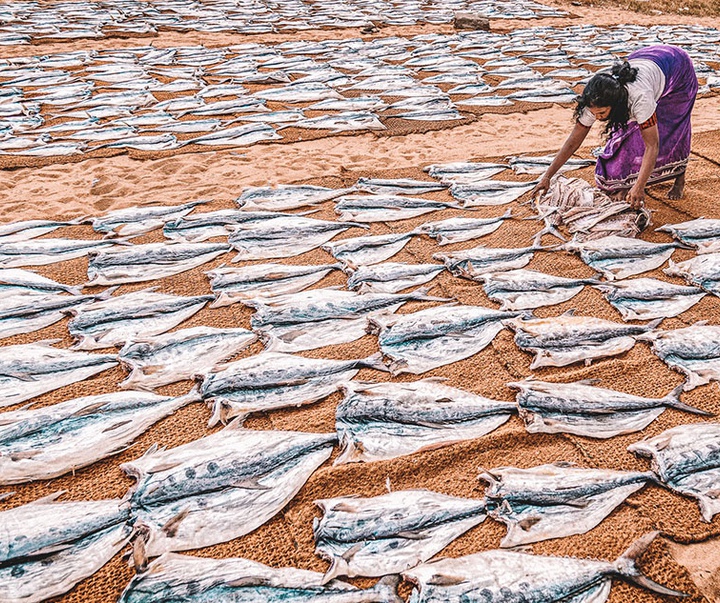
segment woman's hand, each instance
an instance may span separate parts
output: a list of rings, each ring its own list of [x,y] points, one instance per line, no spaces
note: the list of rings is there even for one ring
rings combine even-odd
[[[550,184],[550,179],[547,175],[543,175],[540,179],[537,185],[532,189],[531,194],[531,198],[534,200],[540,197],[549,190]]]
[[[640,187],[636,184],[629,190],[626,196],[626,201],[631,204],[632,209],[637,210],[641,209],[644,203],[645,195],[644,186]]]

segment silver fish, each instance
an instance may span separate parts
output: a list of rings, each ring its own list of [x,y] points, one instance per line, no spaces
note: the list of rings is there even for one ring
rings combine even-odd
[[[181,142],[172,134],[167,133],[159,135],[146,135],[132,136],[93,147],[93,150],[103,148],[109,148],[132,149],[140,151],[152,152],[176,149],[186,143],[186,141]]]
[[[515,403],[491,400],[469,392],[443,385],[433,378],[409,383],[383,383],[369,384],[349,382],[342,385],[345,396],[336,411],[336,427],[342,450],[334,463],[367,462],[390,459],[466,440],[482,437],[505,423],[516,410]]]
[[[513,100],[505,96],[493,95],[479,95],[467,99],[454,101],[459,105],[472,106],[506,106],[514,104]]]
[[[715,253],[720,252],[720,219],[714,219],[698,218],[693,220],[676,224],[668,224],[656,229],[656,231],[669,233],[676,239],[695,248],[698,254]]]
[[[255,92],[252,96],[270,101],[294,103],[299,103],[332,99],[343,99],[344,97],[331,87],[319,82],[312,82],[303,84],[292,85],[276,88],[271,88]]]
[[[508,387],[518,389],[517,400],[521,417],[529,433],[567,433],[594,438],[608,438],[644,429],[668,407],[700,415],[712,414],[680,402],[681,385],[662,398],[646,398],[593,386],[594,381],[578,381],[570,383],[550,383],[530,378],[520,382],[508,383]]]
[[[631,444],[627,449],[641,456],[650,458],[652,468],[659,476],[662,483],[679,493],[696,498],[699,502],[702,518],[709,523],[720,510],[720,493],[718,486],[720,475],[720,423],[698,423],[681,425],[667,430],[657,436]]]
[[[238,209],[230,209],[228,210],[219,210],[203,213],[194,213],[165,223],[163,227],[163,235],[168,239],[191,243],[201,242],[214,237],[228,237],[235,225],[248,222],[255,222],[280,217],[287,217],[293,215],[272,211],[246,211]]]
[[[205,264],[232,249],[229,244],[213,243],[150,243],[111,250],[89,253],[88,272],[88,286],[125,284],[157,279],[178,274]]]
[[[471,184],[488,179],[495,175],[500,173],[509,167],[505,164],[474,162],[455,162],[457,163],[435,164],[423,168],[431,177],[439,179],[443,183],[448,185],[455,184]]]
[[[485,236],[494,232],[502,225],[503,221],[512,218],[511,209],[504,214],[495,218],[467,218],[459,217],[433,222],[423,223],[417,230],[437,240],[439,245],[444,245],[466,241]]]
[[[341,232],[353,227],[368,228],[358,223],[328,221],[292,216],[265,220],[259,223],[241,224],[237,225],[228,240],[239,253],[232,261],[293,257],[319,247]]]
[[[93,249],[113,247],[116,243],[108,241],[59,239],[38,239],[8,243],[0,243],[0,267],[6,268],[45,265],[85,256]]]
[[[54,478],[118,453],[153,424],[186,405],[200,399],[196,392],[177,398],[164,397],[145,392],[115,392],[109,394],[79,398],[37,409],[5,412],[0,420],[0,484],[13,484]]]
[[[404,490],[370,498],[340,497],[314,501],[323,512],[323,518],[313,520],[313,533],[316,545],[315,553],[332,563],[323,580],[326,582],[338,576],[381,576],[399,573],[429,559],[462,534],[483,522],[486,516],[484,499],[470,499],[454,497],[426,490]]]
[[[216,559],[166,553],[151,563],[146,572],[136,575],[119,598],[118,603],[160,603],[170,596],[189,603],[226,600],[268,603],[280,599],[288,603],[402,603],[396,592],[398,580],[397,576],[389,576],[370,588],[359,589],[338,579],[324,585],[323,575],[316,572],[286,567],[282,568],[269,567],[257,562],[241,558],[226,558]]]
[[[253,123],[247,125],[231,127],[223,129],[219,129],[207,134],[183,141],[182,145],[198,144],[202,145],[221,146],[225,145],[238,146],[251,145],[264,140],[276,140],[282,138],[271,125],[264,123]]]
[[[241,195],[236,199],[236,203],[245,210],[251,209],[275,211],[281,211],[315,205],[347,194],[351,189],[336,189],[306,185],[280,185],[276,188],[268,187],[253,187],[245,189]]]
[[[132,207],[113,211],[98,218],[91,218],[92,226],[95,231],[103,233],[109,236],[129,236],[143,234],[162,227],[166,222],[180,218],[188,214],[198,205],[209,202],[200,200],[176,206],[151,205],[139,207]]]
[[[671,276],[678,276],[683,278],[689,283],[698,286],[715,295],[720,295],[720,253],[710,253],[697,256],[688,260],[676,263],[670,260],[668,268],[664,269],[665,273]]]
[[[201,394],[213,411],[209,424],[213,426],[221,421],[225,423],[234,418],[241,417],[241,422],[249,413],[312,403],[326,397],[336,391],[338,384],[353,378],[361,368],[372,368],[387,371],[379,353],[364,359],[344,360],[315,359],[274,352],[265,352],[221,366],[214,372],[206,376],[202,383]]]
[[[585,533],[594,528],[629,496],[657,478],[653,472],[619,471],[579,468],[570,463],[557,463],[527,468],[501,467],[481,472],[479,479],[488,483],[486,495],[488,514],[494,519],[507,525],[507,533],[501,542],[501,547],[514,547],[550,539]]]
[[[28,558],[13,564],[0,566],[0,599],[4,601],[22,601],[26,603],[37,603],[64,594],[72,589],[77,583],[98,571],[128,543],[130,529],[124,524],[118,524],[93,533],[54,553]],[[52,521],[57,523],[58,515],[56,511],[52,515]]]
[[[720,326],[710,325],[700,322],[688,327],[673,330],[649,332],[642,335],[637,339],[652,342],[653,352],[671,368],[681,372],[686,378],[684,389],[688,391],[713,380],[720,381]]]
[[[688,310],[702,299],[708,293],[697,287],[677,285],[656,279],[646,278],[615,281],[594,286],[604,293],[605,297],[612,306],[620,312],[624,320],[646,320],[664,317],[674,317]]]
[[[563,366],[582,361],[588,366],[593,359],[621,354],[635,346],[636,336],[656,329],[662,318],[644,325],[627,325],[592,317],[576,316],[569,312],[557,317],[525,319],[519,318],[507,323],[516,331],[515,342],[520,349],[534,353],[535,357],[530,366],[530,370],[546,366]]]
[[[677,247],[682,245],[677,243],[653,243],[642,240],[611,235],[605,237],[580,243],[576,242],[567,243],[564,248],[569,251],[579,253],[582,260],[592,268],[600,272],[609,280],[621,279],[648,271],[659,267],[667,261]]]
[[[330,99],[318,102],[308,107],[309,110],[328,111],[349,111],[366,110],[368,111],[384,109],[387,105],[381,98],[374,96],[364,96],[362,97],[355,97],[347,99]]]
[[[385,130],[386,126],[380,121],[377,115],[369,111],[347,111],[321,116],[303,119],[280,127],[292,127],[296,128],[329,130],[333,133],[348,131],[368,130],[372,131]]]
[[[68,324],[69,333],[76,341],[74,348],[82,350],[99,349],[117,345],[124,345],[127,340],[139,335],[146,336],[158,335],[171,329],[198,312],[214,296],[206,295],[188,297],[160,294],[147,289],[126,294],[84,306],[78,311],[69,310],[75,315]]]
[[[506,325],[502,321],[519,316],[520,312],[503,312],[481,306],[458,305],[454,306],[441,306],[402,315],[377,315],[369,319],[370,331],[377,333],[381,351],[392,360],[391,369],[394,373],[408,372],[418,374],[470,357],[484,349]]]
[[[244,429],[235,423],[216,433],[169,450],[150,450],[140,458],[120,466],[123,471],[138,481],[129,495],[136,526],[147,531],[145,550],[150,557],[174,550],[194,549],[232,540],[253,531],[279,512],[296,494],[315,470],[330,457],[336,434],[309,433],[282,431],[256,431]]]
[[[68,226],[80,224],[86,219],[80,218],[76,220],[66,221],[40,220],[31,220],[0,224],[0,242],[5,243],[29,240],[51,232],[63,226]]]
[[[369,236],[365,236],[341,239],[335,242],[325,244],[321,247],[338,260],[351,267],[365,265],[377,264],[392,257],[402,250],[412,237],[417,234],[416,230],[408,232]]]
[[[451,203],[412,197],[406,197],[381,194],[370,196],[343,196],[336,201],[335,210],[341,220],[352,220],[365,223],[372,222],[384,222],[408,219],[434,211],[458,207],[455,203]]]
[[[536,181],[526,182],[520,182],[496,180],[485,180],[466,184],[453,184],[450,188],[450,192],[453,197],[462,203],[464,207],[468,208],[482,206],[501,205],[509,203],[517,199],[530,190],[535,186]]]
[[[128,340],[118,354],[118,358],[124,367],[131,373],[118,387],[127,389],[153,390],[158,387],[209,373],[217,364],[233,356],[256,341],[257,337],[253,332],[242,328],[233,328],[221,329],[202,326],[185,329],[154,337],[139,337]]]
[[[352,271],[347,284],[349,289],[357,290],[361,293],[395,293],[411,287],[417,287],[430,281],[446,268],[442,265],[430,264],[383,263],[370,266],[362,266]]]
[[[659,585],[640,572],[635,562],[646,550],[659,532],[652,532],[638,539],[615,562],[567,557],[551,557],[511,551],[492,550],[460,557],[444,559],[420,565],[403,573],[403,577],[417,586],[410,599],[413,603],[482,601],[493,603],[504,603],[512,600],[545,601],[571,601],[575,603],[606,603],[610,592],[612,578],[617,577],[662,595],[685,596],[680,592]]]
[[[561,303],[569,300],[581,292],[585,285],[595,285],[599,282],[597,278],[569,278],[556,276],[533,270],[518,269],[503,272],[480,275],[476,280],[483,282],[483,287],[488,298],[501,304],[500,310],[517,310],[532,309]]]
[[[15,405],[55,389],[81,381],[118,364],[116,356],[82,353],[51,347],[60,340],[47,340],[34,343],[0,347],[0,407]]]
[[[81,295],[82,285],[76,286],[68,285],[57,282],[34,272],[16,268],[9,268],[7,269],[0,269],[0,297],[24,292],[51,293],[60,293],[64,292],[74,295]]]
[[[355,186],[359,190],[365,192],[382,195],[404,194],[409,195],[421,194],[430,192],[441,191],[448,187],[445,185],[430,181],[407,179],[388,179],[366,178],[359,178]]]
[[[490,248],[481,245],[470,249],[446,253],[433,254],[433,259],[443,261],[447,268],[453,275],[476,280],[482,275],[523,268],[532,260],[535,251],[542,250],[541,246],[537,245],[521,248]]]
[[[543,174],[551,164],[555,157],[552,155],[544,156],[518,156],[510,157],[508,161],[510,166],[516,174]],[[596,163],[596,159],[579,159],[570,158],[566,162],[560,169],[558,173],[566,172],[584,168]]]

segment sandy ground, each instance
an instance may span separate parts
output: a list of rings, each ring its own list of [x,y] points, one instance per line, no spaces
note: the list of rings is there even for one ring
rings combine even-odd
[[[353,135],[143,160],[122,156],[86,160],[79,163],[0,171],[0,221],[100,214],[111,209],[154,202],[179,203],[200,198],[213,199],[210,209],[229,208],[245,186],[303,182],[333,186],[351,185],[360,176],[424,178],[421,168],[429,163],[476,159],[495,159],[519,153],[541,154],[556,151],[570,127],[571,110],[555,106],[526,113],[487,114],[472,123],[454,128],[399,136]],[[628,444],[682,423],[704,419],[669,410],[643,432],[601,441],[569,436],[529,435],[517,417],[487,437],[386,462],[333,466],[329,462],[314,474],[296,498],[272,520],[243,538],[195,552],[204,556],[243,556],[277,566],[288,565],[324,572],[328,565],[313,554],[312,519],[319,515],[313,500],[351,494],[369,496],[384,493],[388,478],[394,489],[423,487],[457,496],[480,497],[483,490],[476,478],[479,467],[514,466],[527,467],[546,462],[571,461],[587,467],[646,470],[648,464],[625,451]],[[650,485],[632,496],[595,529],[583,535],[533,545],[534,553],[613,559],[636,538],[654,528],[664,533],[643,559],[643,569],[655,580],[690,593],[689,601],[719,601],[720,517],[710,524],[702,522],[695,502]],[[0,505],[5,509],[64,488],[67,500],[122,496],[132,482],[118,471],[119,464],[137,457],[156,441],[171,448],[207,434],[208,409],[197,403],[158,423],[125,452],[59,479],[0,489],[18,492]],[[720,179],[720,97],[699,99],[694,116],[695,137],[685,199],[673,202],[665,201],[666,184],[653,188],[649,200],[655,226],[699,216],[718,217],[716,193]],[[567,381],[598,377],[604,386],[645,396],[663,396],[682,380],[641,344],[623,355],[584,366],[537,370],[538,378]],[[513,399],[506,383],[529,375],[530,356],[518,350],[507,330],[479,355],[424,375],[446,377],[449,384],[499,399]],[[274,411],[251,417],[248,428],[333,431],[338,394],[300,409]],[[131,569],[118,557],[59,601],[68,602],[114,602],[132,575]],[[698,19],[596,11],[567,5],[580,18],[543,20],[541,24],[696,23]],[[124,376],[119,367],[94,378],[37,398],[37,407],[79,396],[113,391]],[[497,547],[505,529],[488,520],[448,546],[442,554],[451,557]],[[540,228],[536,221],[512,220],[484,240],[451,246],[450,250],[482,244],[496,247],[525,245]],[[619,317],[596,290],[586,290],[570,302],[537,311],[538,316],[556,315],[568,309],[618,321]],[[161,291],[190,295],[210,292],[204,271],[231,259],[225,255],[209,265],[157,283]],[[433,291],[466,303],[492,306],[479,284],[441,274]],[[237,305],[218,309],[205,309],[181,326],[249,326],[250,310]],[[573,255],[539,253],[528,267],[566,276],[590,276],[592,271]],[[354,343],[307,352],[308,357],[359,358],[377,351],[377,339],[369,336]],[[680,318],[666,320],[664,328],[677,328],[701,320],[718,321],[720,300],[710,295]],[[5,55],[139,44],[148,39],[52,44],[1,51]],[[85,281],[87,261],[82,259],[38,269],[43,274],[73,284]],[[157,45],[238,43],[238,37],[164,34],[151,41]],[[424,262],[441,249],[431,240],[415,238],[392,261]],[[699,388],[683,397],[684,402],[720,413],[720,390],[716,384]],[[372,225],[371,234],[408,231],[423,222],[458,215],[458,210],[448,210],[412,220]],[[617,581],[610,596],[611,603],[669,600]],[[41,331],[4,340],[4,345],[60,337],[64,346],[71,344],[65,320]],[[267,37],[267,41],[340,37],[335,30]],[[286,260],[291,263],[326,263],[330,256],[319,250]],[[444,27],[383,28],[382,35],[443,31]],[[54,236],[95,238],[86,226],[60,230]],[[160,389],[165,394],[183,394],[191,385],[187,381]],[[506,208],[482,208],[472,214],[482,218],[501,214]],[[343,285],[344,278],[333,273],[316,286]],[[325,203],[317,217],[333,219],[332,204]],[[359,379],[389,379],[372,371],[361,371]],[[584,156],[601,141],[597,134],[580,153]],[[158,232],[137,239],[137,243],[162,240]],[[648,231],[643,238],[666,241],[667,236]],[[149,286],[144,283],[120,288],[119,294]],[[517,217],[530,216],[528,208],[514,205]],[[426,307],[416,302],[401,309],[404,313]],[[592,180],[591,168],[574,174]],[[447,193],[433,193],[427,197],[449,200]],[[690,252],[680,250],[673,259],[686,259]],[[717,19],[702,19],[704,25],[720,25]],[[242,355],[260,352],[258,343]],[[515,26],[529,27],[541,22],[524,22]],[[659,270],[646,275],[667,278]]]

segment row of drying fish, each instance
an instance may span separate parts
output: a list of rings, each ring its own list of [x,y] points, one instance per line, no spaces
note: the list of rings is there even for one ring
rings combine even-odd
[[[345,0],[342,4],[300,0],[286,0],[271,2],[260,0],[241,5],[214,0],[195,2],[179,0],[123,0],[111,3],[104,0],[95,0],[71,3],[57,3],[49,6],[35,1],[11,2],[4,4],[0,13],[0,44],[26,44],[34,42],[156,35],[158,31],[199,32],[254,34],[325,28],[363,27],[371,23],[391,25],[439,24],[451,22],[455,11],[469,11],[495,19],[527,19],[565,16],[564,11],[534,1],[522,2],[515,0],[454,0],[451,6],[425,0],[421,2],[378,0],[358,2]]]
[[[164,49],[144,48],[72,53],[8,60],[0,71],[7,89],[0,102],[0,152],[13,155],[46,156],[72,155],[99,148],[151,151],[173,150],[189,144],[233,146],[280,138],[277,129],[289,127],[320,129],[334,132],[385,128],[376,111],[383,111],[383,120],[390,117],[426,121],[462,120],[458,106],[497,106],[523,102],[572,102],[576,95],[573,86],[593,75],[583,65],[597,66],[610,64],[615,56],[636,48],[614,30],[590,32],[599,46],[577,48],[575,38],[589,32],[575,28],[560,30],[534,30],[536,37],[524,33],[503,35],[479,32],[449,36],[438,35],[372,40],[337,40],[280,44],[275,47],[253,44],[224,48],[184,47]],[[696,48],[707,46],[698,39],[714,40],[717,30],[688,30],[674,35],[650,28],[642,35],[688,46],[700,76],[708,78],[703,93],[717,85],[718,75],[702,61],[708,57]],[[307,118],[301,109],[270,110],[265,102],[314,103],[307,108],[326,114]],[[173,93],[172,99],[158,103],[153,93]],[[249,94],[243,83],[269,86]],[[437,73],[422,79],[416,77],[418,71]],[[555,67],[554,71],[540,73],[535,67]],[[55,117],[72,118],[57,124]],[[376,96],[352,97],[357,92]],[[492,85],[482,79],[491,76]],[[559,40],[563,48],[553,47]]]
[[[224,542],[249,533],[270,519],[291,500],[314,471],[330,456],[336,435],[278,431],[260,432],[229,427],[212,435],[167,451],[152,448],[141,458],[122,465],[123,470],[137,481],[124,500],[58,503],[52,497],[2,512],[7,528],[2,537],[5,598],[37,601],[66,591],[79,580],[93,573],[128,542],[130,520],[135,543],[134,560],[143,571],[147,558]],[[498,468],[483,472],[480,477],[488,484],[485,499],[464,499],[423,491],[401,491],[370,499],[340,498],[317,501],[325,515],[313,526],[318,554],[332,562],[322,584],[341,576],[380,576],[405,571],[431,558],[461,534],[483,522],[488,515],[509,526],[502,547],[583,533],[597,525],[629,496],[649,482],[662,483],[679,492],[698,499],[707,522],[720,510],[712,485],[717,478],[719,426],[710,422],[673,428],[656,437],[630,446],[631,451],[652,457],[652,472],[610,471],[557,464],[526,469]],[[62,569],[63,583],[50,579]],[[59,513],[65,520],[60,529],[56,524]]]
[[[336,409],[336,425],[342,449],[337,463],[391,459],[445,443],[480,437],[499,427],[517,412],[529,433],[565,433],[594,438],[608,438],[644,429],[667,408],[702,415],[713,414],[680,401],[682,391],[720,377],[718,353],[716,346],[718,327],[700,326],[653,334],[656,353],[672,367],[688,374],[689,380],[662,398],[645,398],[594,386],[588,382],[550,383],[531,378],[507,386],[519,390],[515,402],[492,400],[441,384],[432,378],[412,383],[368,383],[351,381],[361,369],[388,370],[380,354],[348,360],[316,359],[269,351],[219,365],[253,343],[257,336],[243,329],[190,328],[160,337],[127,342],[118,355],[97,355],[53,348],[46,342],[3,347],[0,362],[4,375],[0,384],[1,406],[15,405],[97,374],[122,363],[131,373],[120,386],[131,391],[76,398],[38,409],[27,408],[3,413],[0,423],[0,484],[10,484],[57,477],[122,451],[151,425],[193,402],[203,401],[211,411],[210,424],[244,421],[249,414],[311,404],[342,390],[345,397]],[[173,397],[150,393],[158,386],[195,378],[201,383],[185,396]],[[454,359],[429,357],[439,337],[430,334],[411,351],[427,363],[446,364]],[[406,353],[404,370],[419,372],[417,362]],[[457,357],[469,357],[479,346],[457,351]],[[477,328],[465,332],[489,339]],[[447,337],[462,338],[464,332]]]

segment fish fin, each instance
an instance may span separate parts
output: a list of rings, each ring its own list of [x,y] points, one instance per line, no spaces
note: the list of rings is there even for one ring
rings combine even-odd
[[[109,287],[100,293],[95,296],[96,300],[106,300],[110,298],[119,288],[119,286],[112,286],[114,287]]]
[[[438,586],[455,586],[463,583],[467,581],[465,577],[457,576],[436,574],[431,577],[425,582],[427,585]]]
[[[390,370],[383,360],[383,356],[382,352],[377,352],[362,360],[362,365],[368,368],[372,368],[380,371],[387,372]]]
[[[105,402],[98,403],[92,404],[77,411],[70,416],[74,417],[80,417],[94,414],[108,403]]]
[[[240,480],[233,483],[232,487],[236,488],[240,488],[254,490],[270,490],[271,488],[263,485],[258,482],[258,478],[249,478],[245,480]]]
[[[580,381],[575,381],[574,384],[579,385],[585,385],[592,386],[596,385],[602,381],[601,379],[597,378],[587,378],[589,379],[578,380]]]
[[[680,394],[684,391],[685,383],[683,383],[675,387],[673,391],[663,398],[664,402],[668,407],[703,416],[715,416],[715,413],[703,410],[687,404],[680,400]]]
[[[574,316],[576,312],[576,310],[575,308],[571,308],[562,314],[561,316]]]
[[[132,422],[131,418],[127,420],[121,421],[114,424],[102,430],[102,433],[104,433],[118,429],[127,424],[132,423]]]
[[[656,329],[664,319],[664,317],[662,317],[651,321],[645,325],[645,331],[652,331]]]
[[[668,588],[657,583],[648,577],[642,574],[636,564],[636,560],[642,556],[654,540],[659,535],[659,531],[653,531],[641,537],[632,543],[626,550],[614,563],[614,567],[619,575],[632,583],[645,588],[653,592],[664,595],[684,597],[689,595],[680,591]]]
[[[161,529],[164,534],[169,538],[174,538],[177,533],[180,523],[188,516],[191,508],[187,507],[181,511],[174,516],[163,525]]]
[[[161,463],[148,469],[146,473],[151,474],[170,470],[180,465],[182,462],[177,461],[171,462]]]
[[[13,491],[10,492],[2,493],[0,495],[0,501],[6,500],[8,498],[17,493]]]
[[[223,585],[233,588],[238,588],[258,586],[268,586],[272,584],[266,577],[258,576],[246,576],[233,580],[226,581]]]
[[[528,531],[534,526],[541,521],[542,521],[542,517],[538,516],[534,516],[532,517],[528,517],[524,518],[518,522],[517,521],[517,526],[524,531]]]
[[[349,572],[349,566],[348,562],[345,558],[345,556],[351,549],[342,555],[344,556],[333,556],[331,564],[329,568],[322,578],[321,584],[324,585],[336,578],[340,576],[346,576]]]
[[[145,524],[140,522],[136,522],[133,528],[133,534],[131,535],[132,543],[132,563],[137,573],[142,573],[147,569],[148,565],[147,545],[150,535],[150,528]]]
[[[424,534],[408,531],[401,531],[396,534],[397,537],[409,540],[425,540],[431,537]]]
[[[41,556],[53,554],[59,552],[73,548],[74,543],[65,543],[63,544],[59,544],[53,545],[36,550],[35,549],[32,553],[33,556]]]
[[[244,425],[243,425],[245,417],[243,416],[239,416],[228,423],[223,429],[244,429]]]
[[[60,497],[68,491],[65,490],[60,490],[45,496],[32,501],[28,504],[46,504],[51,503],[55,501]]]

